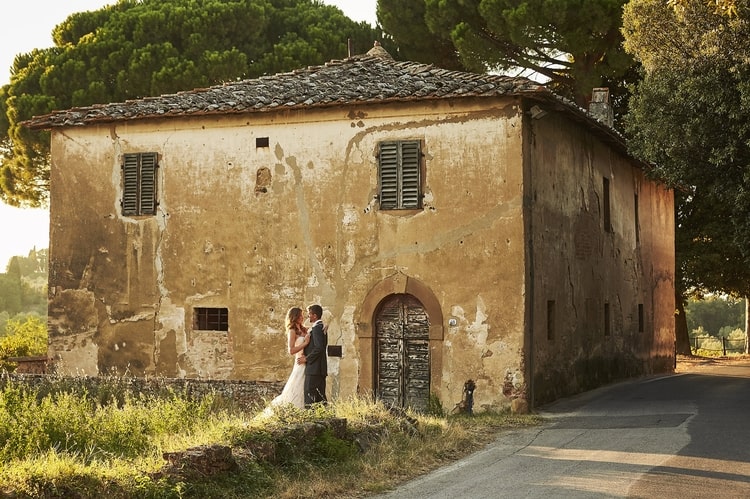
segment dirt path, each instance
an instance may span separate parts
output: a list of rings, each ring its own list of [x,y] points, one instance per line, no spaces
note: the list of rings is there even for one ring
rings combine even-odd
[[[675,373],[693,373],[700,372],[704,370],[719,366],[729,366],[750,363],[750,355],[742,355],[727,357],[705,357],[678,355]]]

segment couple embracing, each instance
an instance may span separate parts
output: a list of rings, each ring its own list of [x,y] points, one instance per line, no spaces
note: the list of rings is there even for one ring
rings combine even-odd
[[[301,308],[293,307],[287,312],[286,323],[288,351],[295,359],[292,371],[280,395],[271,401],[264,414],[272,412],[274,407],[288,404],[292,404],[300,409],[309,408],[314,404],[319,403],[326,404],[327,350],[327,330],[322,321],[322,307],[316,304],[307,307],[307,316],[311,325],[309,330],[304,326],[305,316]]]

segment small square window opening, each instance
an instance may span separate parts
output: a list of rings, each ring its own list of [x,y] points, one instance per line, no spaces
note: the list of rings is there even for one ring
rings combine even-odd
[[[220,331],[228,331],[228,308],[210,308],[196,307],[194,310],[194,330]]]

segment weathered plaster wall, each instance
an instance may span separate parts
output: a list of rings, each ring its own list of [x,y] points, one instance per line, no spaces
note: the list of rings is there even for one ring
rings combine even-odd
[[[598,386],[616,379],[670,370],[674,361],[674,244],[673,199],[671,191],[648,181],[640,168],[577,126],[572,125],[553,112],[541,119],[528,121],[529,176],[528,191],[530,246],[530,317],[528,345],[533,355],[535,405]],[[611,230],[605,230],[604,177],[609,178],[609,205]],[[639,331],[639,303],[643,312],[643,330]]]
[[[105,372],[279,381],[285,379],[292,364],[285,352],[284,315],[288,307],[320,302],[330,325],[329,343],[343,345],[343,358],[330,358],[329,389],[333,397],[368,391],[372,386],[372,306],[402,281],[436,300],[431,309],[440,311],[442,324],[430,324],[431,387],[448,410],[461,399],[463,383],[470,378],[476,380],[475,408],[501,407],[524,390],[523,360],[524,302],[524,235],[522,219],[521,121],[514,101],[506,100],[489,105],[485,98],[480,102],[453,102],[259,114],[251,116],[181,119],[55,130],[52,139],[50,277],[50,353],[59,369],[94,374]],[[425,192],[424,209],[411,212],[383,212],[377,209],[377,145],[380,140],[418,139],[423,141]],[[154,217],[123,218],[120,209],[120,155],[131,152],[159,153],[159,210]],[[229,332],[193,331],[192,308],[197,306],[229,308]],[[269,137],[269,147],[255,147],[258,137]]]

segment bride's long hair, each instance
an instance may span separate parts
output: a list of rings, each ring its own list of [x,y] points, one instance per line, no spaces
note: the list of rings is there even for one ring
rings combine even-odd
[[[302,314],[302,309],[298,307],[293,307],[288,310],[286,317],[286,329],[288,330],[292,329],[296,329],[297,320]]]

